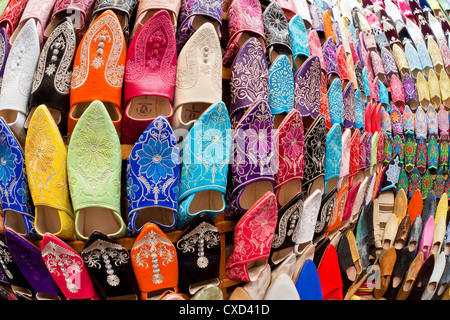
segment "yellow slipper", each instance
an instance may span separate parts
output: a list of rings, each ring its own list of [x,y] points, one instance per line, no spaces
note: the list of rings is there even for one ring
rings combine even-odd
[[[66,166],[67,156],[67,150],[59,130],[53,118],[48,109],[44,104],[37,108],[30,121],[25,144],[25,160],[28,182],[31,196],[35,206],[35,228],[38,234],[42,236],[47,232],[65,240],[72,240],[76,239],[74,224],[74,215],[70,200]]]
[[[422,72],[418,72],[417,77],[416,84],[419,102],[423,109],[424,110],[426,111],[430,102],[430,95],[428,82]]]

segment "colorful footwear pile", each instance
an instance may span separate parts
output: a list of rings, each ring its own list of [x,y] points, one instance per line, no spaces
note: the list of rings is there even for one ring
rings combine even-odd
[[[0,201],[3,221],[0,230],[0,287],[11,299],[308,300],[386,299],[391,300],[450,300],[450,226],[447,215],[450,192],[450,19],[450,1],[444,0],[187,0],[25,0],[0,0]],[[234,224],[226,238],[217,222]]]

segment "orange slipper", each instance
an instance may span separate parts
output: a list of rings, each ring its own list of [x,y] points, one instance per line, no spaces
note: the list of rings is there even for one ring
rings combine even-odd
[[[96,100],[102,101],[107,109],[110,116],[118,133],[120,133],[122,114],[121,110],[122,90],[125,63],[126,61],[126,43],[120,22],[113,11],[107,10],[96,19],[91,25],[83,37],[79,46],[75,57],[72,77],[70,97],[70,110],[68,122],[68,133],[71,134],[78,120],[90,104]]]

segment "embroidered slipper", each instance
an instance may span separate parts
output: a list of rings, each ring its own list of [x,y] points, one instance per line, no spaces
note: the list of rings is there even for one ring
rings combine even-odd
[[[436,110],[434,106],[430,104],[427,109],[427,124],[428,130],[427,128],[428,135],[428,139],[429,141],[430,137],[435,137],[433,138],[437,139],[439,138],[438,119],[438,115]]]
[[[170,120],[173,114],[173,105],[176,76],[177,59],[175,34],[172,27],[172,23],[168,11],[160,11],[154,15],[139,29],[129,46],[125,67],[124,84],[124,103],[125,107],[121,130],[122,134],[121,139],[122,144],[134,144],[154,119],[158,116],[164,116]],[[151,87],[143,86],[142,83],[154,83]],[[145,55],[147,50],[152,54]]]
[[[325,57],[324,59],[324,54],[319,36],[316,30],[315,29],[311,29],[308,33],[308,42],[311,56],[316,56],[319,58],[322,71],[323,72],[327,73],[326,64]]]
[[[439,169],[441,169],[445,175],[448,171],[449,163],[449,150],[450,146],[448,141],[446,140],[441,140],[439,143]]]
[[[450,49],[445,40],[439,39],[439,46],[441,53],[442,58],[444,63],[446,73],[450,71]],[[449,34],[450,32],[450,25],[449,23],[449,28],[447,32],[446,30],[446,34]],[[441,69],[441,73],[442,75],[442,71]]]
[[[342,149],[342,137],[341,128],[339,124],[335,124],[327,134],[326,160],[325,167],[325,175],[324,179],[325,183],[325,193],[330,192],[333,188],[337,187],[339,179],[341,165]]]
[[[310,57],[310,50],[309,48],[307,32],[304,21],[300,15],[296,14],[289,22],[289,28],[291,44],[292,49],[293,71],[294,75],[299,68],[300,68],[304,61]]]
[[[185,284],[188,285],[190,294],[195,294],[207,285],[219,285],[220,238],[219,232],[213,221],[205,214],[199,214],[188,225],[176,243],[177,254],[182,276]]]
[[[332,125],[331,124],[331,118],[329,108],[328,96],[327,87],[327,78],[325,74],[326,73],[321,72],[321,94],[320,103],[319,114],[321,114],[325,117],[327,129],[331,129]],[[355,112],[363,113],[362,109],[364,108],[363,101],[359,101],[359,106],[357,103]]]
[[[139,287],[141,300],[160,299],[167,293],[177,293],[179,284],[178,259],[176,249],[174,245],[166,235],[153,223],[147,223],[142,229],[133,246],[130,253],[133,270]]]
[[[403,165],[404,161],[404,155],[405,157],[404,148],[404,142],[403,138],[399,135],[395,135],[393,141],[392,140],[393,145],[393,149],[392,156],[398,155],[399,156],[401,165]]]
[[[429,54],[429,52],[425,44],[423,44],[420,42],[416,44],[417,52],[418,55],[422,66],[422,72],[425,77],[428,77],[429,73],[429,71],[433,69],[433,64]]]
[[[408,60],[405,53],[400,44],[395,43],[392,47],[392,51],[399,73],[403,75],[406,74],[412,75],[411,72],[409,65]]]
[[[335,79],[340,77],[338,64],[337,51],[335,41],[332,37],[328,37],[324,43],[323,42],[322,49],[324,58],[326,65],[327,77],[328,83],[332,83]]]
[[[325,119],[321,114],[314,121],[305,134],[305,148],[303,180],[303,190],[309,194],[311,190],[320,190],[324,193],[324,185],[325,163],[326,152],[325,151],[327,130],[326,126]]]
[[[442,169],[439,169],[436,174],[434,179],[433,186],[433,190],[435,194],[437,199],[441,199],[444,193],[445,195],[447,194],[444,192],[445,186],[445,177],[443,172]]]
[[[277,199],[277,203],[279,207],[283,206],[289,201],[298,193],[302,191],[302,185],[304,166],[304,133],[302,117],[299,110],[293,109],[284,119],[280,126],[276,129],[275,136],[275,140],[278,144],[278,169],[275,175],[274,189]]]
[[[4,217],[3,223],[5,228],[10,228],[22,236],[32,239],[39,239],[40,237],[37,233],[34,227],[35,217],[35,212],[29,191],[26,171],[25,154],[19,142],[18,142],[10,128],[3,118],[0,118],[0,156],[3,160],[2,171],[0,182],[1,191],[1,205]]]
[[[75,216],[75,231],[79,239],[87,240],[93,231],[100,231],[113,238],[123,237],[126,233],[126,226],[120,214],[121,169],[122,165],[120,142],[117,132],[105,106],[99,101],[94,101],[85,111],[78,122],[72,134],[68,148],[67,159],[67,172],[71,198]]]
[[[325,33],[322,16],[321,10],[318,4],[314,2],[309,5],[309,10],[311,18],[311,29],[316,31],[320,39],[321,43],[323,43],[325,39]]]
[[[427,169],[423,175],[422,173],[421,182],[422,198],[424,199],[426,198],[428,193],[433,190],[433,177],[428,169]]]
[[[181,153],[183,160],[181,164],[180,189],[178,199],[177,224],[177,229],[183,228],[191,221],[194,216],[203,212],[207,213],[214,221],[225,208],[225,204],[226,184],[228,172],[228,164],[230,163],[231,143],[231,129],[227,110],[223,102],[218,102],[206,110],[197,121],[186,136]],[[255,141],[250,138],[251,144],[254,148]],[[254,150],[261,151],[257,145]]]
[[[349,172],[349,176],[348,183],[349,187],[352,187],[354,182],[354,178],[357,173],[359,170],[360,150],[360,146],[361,134],[359,130],[355,130],[352,136],[350,144],[350,153]],[[343,186],[342,183],[341,186]]]
[[[266,52],[264,28],[262,12],[262,9],[259,1],[253,0],[240,0],[236,1],[232,1],[228,9],[227,17],[229,38],[223,54],[223,59],[222,63],[225,68],[229,68],[234,60],[236,55],[249,38],[254,37],[259,41],[264,53]]]
[[[130,38],[132,40],[139,30],[153,15],[161,10],[164,10],[168,12],[170,16],[174,30],[178,29],[177,28],[178,16],[180,11],[181,5],[181,1],[179,0],[170,1],[152,0],[141,0],[137,5],[137,10],[134,27],[132,27]]]
[[[10,257],[14,260],[19,270],[31,287],[37,300],[65,300],[65,296],[59,289],[42,258],[41,251],[35,244],[8,227],[5,229],[5,241],[11,255]]]
[[[205,3],[201,1],[197,1],[188,4],[182,1],[181,2],[181,6],[179,11],[176,34],[177,49],[179,53],[186,43],[201,27],[204,23],[211,23],[213,26],[216,34],[219,39],[221,38],[221,28],[223,13],[223,0],[216,0]]]
[[[268,100],[269,90],[269,72],[263,46],[259,42],[256,38],[252,37],[246,42],[238,52],[231,68],[230,87],[230,117],[233,130],[243,115],[252,104],[259,99],[263,99]],[[204,92],[204,86],[202,86],[202,92]],[[222,99],[218,94],[217,98]],[[196,98],[196,95],[191,96]]]
[[[47,232],[42,239],[41,248],[41,252],[42,258],[47,268],[58,287],[67,299],[74,300],[99,300],[93,284],[82,258],[73,248],[57,237]]]
[[[279,55],[284,55],[289,57],[291,66],[292,66],[292,51],[291,44],[288,21],[280,5],[276,2],[271,2],[266,8],[263,13],[263,21],[266,46],[266,53],[269,64],[273,63]]]
[[[338,65],[339,73],[343,88],[345,88],[351,80],[350,79],[349,73],[347,65],[346,53],[343,45],[339,45],[337,48],[336,53],[337,53]]]
[[[402,115],[404,135],[406,139],[406,137],[410,137],[414,139],[415,135],[415,118],[414,114],[411,110],[408,105],[406,105]]]
[[[294,76],[292,72],[292,66],[287,55],[278,55],[269,68],[269,84],[268,101],[272,114],[276,118],[275,122],[277,122],[289,113],[294,107],[294,99],[295,93]]]
[[[46,233],[52,234],[64,240],[76,240],[74,220],[74,214],[70,199],[67,172],[67,150],[60,132],[49,111],[44,105],[40,105],[35,111],[30,121],[30,127],[27,132],[25,148],[25,165],[27,173],[28,184],[35,209],[35,229],[38,234],[43,237]]]
[[[402,112],[395,106],[397,105],[392,105],[391,116],[392,130],[392,134],[394,137],[397,136],[403,138],[404,134],[404,129]]]
[[[404,146],[404,165],[405,171],[409,174],[415,166],[416,164],[416,142],[412,135],[408,135],[406,138]]]
[[[407,173],[403,167],[400,173],[399,178],[396,187],[399,192],[402,188],[404,191],[408,196],[409,198],[409,186],[408,177]]]
[[[330,220],[336,199],[337,193],[337,188],[335,188],[326,194],[323,194],[322,197],[319,212],[316,223],[314,233],[313,242],[317,248],[318,244],[323,242],[326,237],[327,228]],[[315,192],[319,190],[313,191]]]
[[[163,116],[158,116],[143,133],[132,149],[128,158],[126,171],[127,179],[127,196],[128,216],[127,233],[132,236],[140,232],[143,226],[148,222],[154,223],[163,229],[172,229],[176,224],[178,201],[178,193],[180,174],[180,154],[174,133],[167,119]],[[150,195],[146,195],[149,190],[153,190]]]
[[[93,0],[68,1],[64,0],[56,0],[49,23],[45,26],[44,37],[48,37],[52,33],[54,29],[60,22],[62,20],[68,17],[73,21],[76,34],[77,34],[77,40],[81,39],[89,26],[89,16],[92,11],[95,1]]]
[[[344,120],[344,129],[348,128],[353,129],[355,129],[355,104],[356,106],[355,97],[355,91],[354,86],[352,82],[348,82],[343,92],[343,98]]]
[[[407,42],[405,45],[405,54],[408,61],[408,64],[413,78],[417,78],[419,72],[423,72],[424,70],[417,51],[413,44],[411,42]]]
[[[426,141],[428,134],[428,130],[427,117],[425,112],[423,108],[418,108],[415,113],[415,136],[416,140],[423,139]]]
[[[438,168],[439,160],[439,147],[437,142],[434,136],[430,136],[428,140],[427,159],[427,168],[430,172],[432,174],[436,174]]]
[[[320,190],[316,190],[306,198],[303,205],[303,209],[298,219],[298,223],[294,232],[293,236],[293,240],[295,244],[294,251],[296,255],[300,255],[305,253],[307,249],[313,242],[317,224],[318,217],[321,207],[322,192]]]
[[[405,101],[412,111],[416,111],[419,105],[418,95],[417,92],[416,85],[412,77],[407,73],[403,75],[403,77],[402,82],[404,90],[405,97]]]
[[[35,21],[39,39],[39,41],[41,48],[44,43],[44,30],[48,23],[54,6],[57,0],[51,0],[44,3],[39,1],[29,0],[26,3],[22,13],[19,16],[20,20],[18,21],[17,26],[14,31],[11,35],[10,39],[10,43],[13,44],[16,37],[20,32],[22,28],[28,20],[32,19]]]
[[[28,105],[28,117],[24,124],[24,128],[28,130],[31,117],[38,106],[44,105],[48,108],[57,124],[60,131],[63,136],[67,136],[67,122],[70,105],[70,77],[76,50],[76,36],[73,24],[69,18],[60,21],[48,38],[45,43],[40,54],[38,64],[34,73],[33,82]]]
[[[70,109],[68,123],[68,133],[71,134],[80,118],[93,101],[102,101],[119,135],[121,131],[122,113],[121,109],[122,97],[122,89],[126,58],[126,44],[122,29],[118,19],[113,11],[107,10],[102,14],[91,24],[78,47],[75,58],[72,76],[70,95]]]
[[[11,46],[11,38],[18,26],[21,18],[24,12],[27,5],[28,1],[14,0],[9,0],[6,5],[0,17],[0,29],[4,28],[5,29],[8,42]]]
[[[381,105],[386,107],[390,105],[389,93],[385,85],[379,80],[378,81],[379,99]],[[403,111],[403,108],[401,107],[398,108],[402,111]]]
[[[271,248],[271,252],[269,262],[272,267],[278,265],[292,253],[294,252],[294,248],[296,244],[296,237],[299,233],[295,232],[299,229],[299,223],[304,211],[304,196],[302,193],[298,193],[285,205],[279,209],[277,219],[277,225],[275,230]]]
[[[102,13],[108,10],[112,10],[117,16],[120,22],[126,41],[128,42],[131,29],[130,23],[131,17],[134,12],[135,7],[137,6],[138,2],[137,0],[129,0],[123,1],[119,3],[111,3],[107,0],[101,0],[95,2],[92,12],[92,21],[96,20]]]
[[[109,300],[121,299],[126,300],[137,300],[139,290],[134,273],[129,251],[113,239],[100,232],[94,231],[90,236],[83,248],[81,252],[81,256],[94,285],[96,291],[99,296],[104,299]]]
[[[427,155],[428,155],[427,148],[426,140],[423,137],[419,138],[417,142],[416,153],[416,167],[421,174],[424,174],[427,167],[428,160]]]
[[[38,62],[40,51],[39,41],[36,26],[32,18],[23,26],[14,43],[10,48],[4,71],[0,99],[0,117],[3,117],[6,122],[14,133],[20,144],[24,145],[26,136],[24,125],[27,117],[29,98],[31,92],[34,73]],[[11,1],[10,4],[16,3],[18,7],[17,1]]]
[[[351,215],[356,204],[357,206],[356,199],[359,193],[359,190],[364,180],[356,183],[353,187],[348,190],[347,201],[346,201],[342,217],[342,222],[340,230],[343,234],[346,232],[347,228],[351,228],[353,225],[353,221],[351,221]]]
[[[331,124],[332,125],[336,124],[343,125],[344,121],[343,95],[342,88],[342,84],[339,78],[334,79],[329,88],[327,93],[328,99],[330,116]],[[367,106],[366,109],[367,111]]]
[[[273,122],[269,107],[265,100],[257,100],[246,112],[237,125],[232,135],[233,147],[232,156],[234,160],[230,167],[231,173],[229,187],[227,188],[225,213],[226,219],[230,219],[242,216],[258,199],[269,191],[273,191],[273,186],[275,171],[276,169],[273,162],[274,149],[273,132]],[[258,140],[262,135],[266,138]],[[303,178],[305,182],[305,171]]]
[[[235,227],[234,240],[234,246],[227,258],[226,267],[227,278],[232,279],[238,279],[244,281],[254,281],[258,279],[262,272],[268,265],[268,259],[276,225],[277,219],[277,209],[275,196],[272,192],[268,192],[262,197],[240,218]],[[242,242],[246,244],[246,250],[240,250]],[[259,232],[261,231],[257,226],[261,227],[264,225],[263,232]]]
[[[303,119],[305,131],[309,129],[314,121],[319,116],[321,93],[321,83],[322,81],[320,65],[320,59],[316,56],[313,55],[305,61],[295,75],[294,80],[295,87],[294,96],[294,107],[299,110]],[[329,107],[331,120],[332,118],[332,108]],[[327,99],[330,99],[329,94]]]
[[[362,96],[362,90],[359,89],[355,91],[355,129],[358,129],[362,131],[366,131],[365,130],[364,107],[365,109],[364,99]]]
[[[340,233],[340,229],[342,225],[343,214],[348,197],[349,187],[348,185],[345,185],[338,191],[332,213],[327,228],[327,236],[332,242],[339,241],[334,239],[339,239]]]
[[[429,55],[433,65],[433,69],[436,74],[440,74],[441,70],[445,69],[444,61],[443,60],[439,46],[435,40],[433,39],[435,38],[429,37],[427,41],[427,46]]]

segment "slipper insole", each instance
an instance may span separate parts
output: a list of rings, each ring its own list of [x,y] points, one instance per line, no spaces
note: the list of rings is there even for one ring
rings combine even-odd
[[[201,115],[210,105],[211,104],[206,103],[202,103],[198,103],[184,104],[183,107],[183,111],[181,115],[181,121],[184,123],[189,123],[189,122],[197,120]]]
[[[170,226],[174,225],[174,215],[173,210],[166,208],[153,206],[153,207],[144,208],[139,211],[136,217],[134,224],[136,230],[138,230],[142,227],[148,222],[155,222],[161,225]]]
[[[250,184],[246,186],[242,192],[241,196],[239,200],[240,205],[243,209],[247,210],[261,198],[265,193],[269,191],[273,191],[273,186],[271,181],[259,181]]]
[[[172,112],[171,104],[169,99],[163,97],[153,96],[140,96],[131,99],[129,107],[127,113],[130,118],[141,120],[158,118],[158,116],[162,116],[169,117]]]
[[[283,206],[289,202],[293,197],[302,191],[302,181],[298,179],[296,179],[290,181],[286,183],[281,187],[280,187],[278,195],[278,201],[281,206]]]
[[[4,213],[4,223],[5,227],[8,227],[14,230],[18,233],[21,234],[25,234],[27,231],[25,223],[20,213],[12,210],[5,210]]]
[[[88,237],[91,233],[95,231],[99,231],[107,235],[110,234],[116,234],[120,229],[121,225],[119,220],[113,212],[109,209],[98,207],[89,207],[79,211],[78,224],[77,226],[80,234]]]
[[[40,205],[36,206],[36,210],[35,223],[36,223],[35,228],[39,233],[44,234],[47,232],[55,234],[59,232],[61,229],[60,219],[59,214],[57,209],[47,206]]]
[[[192,215],[194,215],[202,211],[218,211],[224,209],[224,204],[222,194],[219,190],[204,190],[196,193],[189,206],[188,212]]]

